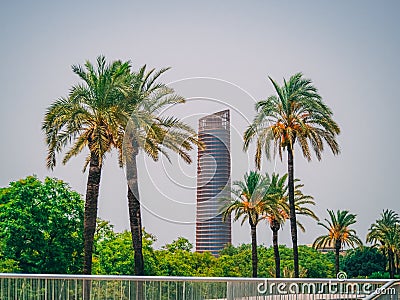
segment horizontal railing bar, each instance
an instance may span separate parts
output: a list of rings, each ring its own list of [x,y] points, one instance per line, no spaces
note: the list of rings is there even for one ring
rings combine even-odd
[[[400,286],[400,280],[390,280],[390,281],[383,285],[380,289],[383,291],[387,290],[395,286]],[[378,299],[381,295],[385,296],[385,294],[377,293],[379,292],[375,291],[373,293],[365,298],[367,300]],[[397,296],[399,297],[398,299],[400,299],[398,294]]]
[[[90,280],[115,280],[138,281],[158,281],[181,282],[251,282],[282,282],[315,283],[338,282],[384,284],[392,281],[388,279],[347,279],[345,280],[333,278],[254,278],[232,277],[195,277],[161,276],[138,276],[116,275],[83,275],[49,274],[32,274],[10,273],[0,273],[0,278],[43,279],[59,279]]]

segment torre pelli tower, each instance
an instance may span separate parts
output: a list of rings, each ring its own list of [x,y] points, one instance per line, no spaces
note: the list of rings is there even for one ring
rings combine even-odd
[[[227,198],[230,194],[231,181],[230,177],[231,169],[230,144],[230,110],[225,110],[204,117],[199,120],[199,127],[198,132],[199,140],[205,145],[204,149],[198,149],[197,174],[197,197],[196,220],[196,252],[203,252],[208,251],[217,256],[219,251],[224,248],[225,244],[231,243],[231,221],[230,217],[224,222],[220,213],[220,209],[222,204],[221,198]]]

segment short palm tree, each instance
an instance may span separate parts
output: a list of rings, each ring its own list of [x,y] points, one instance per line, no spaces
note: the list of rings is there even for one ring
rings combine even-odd
[[[62,162],[67,163],[71,157],[80,154],[84,148],[89,150],[84,169],[89,166],[84,217],[84,259],[83,274],[91,274],[92,262],[93,242],[96,225],[99,189],[102,167],[106,153],[118,144],[119,128],[118,120],[121,116],[121,112],[117,106],[128,90],[127,77],[130,71],[130,66],[128,62],[115,61],[110,64],[106,63],[105,57],[99,56],[95,66],[88,61],[82,66],[72,66],[72,70],[83,82],[73,86],[68,97],[57,100],[47,109],[42,127],[46,135],[46,141],[48,149],[47,162],[47,167],[53,169],[56,165],[56,154],[63,151],[68,145],[72,144],[71,148],[66,152]]]
[[[317,249],[332,245],[335,250],[335,271],[337,275],[339,272],[339,263],[340,251],[343,246],[350,246],[354,248],[356,246],[362,246],[362,242],[356,234],[355,230],[348,227],[355,223],[356,223],[356,214],[351,214],[346,210],[338,210],[336,215],[333,210],[328,210],[330,220],[326,219],[325,218],[326,224],[318,222],[318,224],[322,226],[328,230],[328,234],[319,237],[313,242],[313,247]]]
[[[267,193],[264,199],[264,203],[270,206],[275,206],[275,210],[264,210],[263,216],[267,221],[273,234],[273,242],[275,265],[275,278],[281,278],[280,263],[280,258],[278,237],[278,233],[285,220],[289,218],[287,203],[287,185],[286,187],[287,173],[281,177],[277,174],[272,174],[271,179],[271,183]]]
[[[177,118],[161,116],[160,113],[168,107],[175,104],[184,103],[186,99],[174,93],[174,90],[157,81],[162,74],[169,69],[162,69],[158,71],[152,68],[149,72],[144,65],[138,72],[131,74],[129,95],[120,104],[120,108],[124,113],[124,117],[119,120],[121,129],[118,147],[120,154],[120,166],[125,164],[128,188],[128,202],[130,226],[132,235],[132,242],[134,250],[135,275],[144,275],[144,263],[142,251],[142,226],[138,179],[138,172],[136,160],[138,155],[141,150],[155,161],[159,159],[160,153],[168,157],[167,149],[176,152],[187,164],[192,162],[188,152],[192,149],[193,145],[201,146],[197,139],[196,132]]]
[[[249,173],[245,173],[243,181],[235,181],[233,184],[234,187],[231,191],[232,196],[227,199],[223,199],[224,203],[221,209],[223,220],[227,220],[233,212],[234,214],[234,222],[242,218],[242,226],[246,220],[249,222],[251,233],[252,255],[252,276],[257,277],[258,260],[257,249],[257,234],[256,230],[262,213],[265,208],[264,198],[269,186],[269,178],[263,176],[257,172],[252,171]]]
[[[394,278],[395,270],[395,257],[398,251],[400,242],[400,219],[398,215],[395,211],[391,210],[384,210],[381,214],[381,218],[377,220],[369,229],[367,236],[367,242],[373,243],[376,247],[379,243],[381,249],[388,259],[389,270],[390,278]]]
[[[293,76],[280,87],[275,81],[269,78],[275,89],[276,95],[270,96],[265,100],[259,101],[256,105],[257,114],[252,123],[244,133],[244,150],[247,150],[252,141],[256,140],[256,151],[255,160],[258,170],[261,165],[261,156],[264,151],[269,160],[271,152],[270,147],[273,143],[274,153],[278,152],[282,160],[282,152],[286,150],[288,155],[288,188],[291,232],[293,247],[294,270],[295,278],[299,276],[297,236],[297,225],[294,200],[294,145],[298,143],[305,158],[311,161],[311,150],[315,152],[317,159],[320,160],[325,141],[335,155],[340,152],[336,137],[340,132],[339,126],[333,119],[333,114],[331,110],[322,100],[317,90],[309,79],[305,79],[300,72]]]
[[[268,192],[265,198],[265,202],[271,206],[275,206],[275,208],[264,211],[264,217],[267,221],[273,233],[273,243],[275,263],[275,277],[280,278],[280,257],[278,239],[278,233],[280,229],[289,217],[288,195],[287,194],[288,188],[286,183],[287,179],[287,173],[280,178],[279,174],[273,174]],[[299,183],[299,179],[296,179],[297,184],[295,186],[295,203],[296,213],[300,215],[310,216],[311,217],[318,221],[319,220],[315,213],[305,205],[315,205],[315,203],[312,196],[304,195],[301,190],[304,185]],[[298,221],[297,222],[298,227],[304,232],[305,230],[304,226]]]

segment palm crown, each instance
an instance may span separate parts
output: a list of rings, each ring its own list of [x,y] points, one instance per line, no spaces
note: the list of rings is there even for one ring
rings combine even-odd
[[[381,218],[376,221],[370,228],[367,235],[367,242],[375,243],[374,244],[375,247],[379,242],[380,248],[383,252],[388,258],[389,269],[390,277],[394,279],[395,267],[395,254],[399,255],[400,250],[400,220],[398,214],[391,210],[384,210],[381,215]]]
[[[344,244],[344,246],[350,246],[354,248],[356,246],[362,246],[362,242],[356,234],[355,230],[348,227],[355,223],[356,223],[356,214],[351,214],[346,210],[342,211],[338,210],[336,215],[333,210],[328,210],[330,220],[326,219],[325,218],[326,224],[319,222],[317,223],[322,226],[328,230],[328,234],[319,237],[314,241],[313,246],[315,248],[322,248],[328,246],[334,247],[335,251],[335,268],[336,274],[338,274],[340,265],[339,260],[339,256],[340,250]]]
[[[336,215],[333,210],[328,210],[328,211],[331,220],[325,219],[326,224],[319,222],[317,223],[322,226],[328,230],[328,234],[318,237],[314,242],[313,246],[317,248],[325,247],[331,244],[335,245],[336,243],[341,245],[354,247],[358,245],[362,245],[362,241],[358,238],[354,229],[349,228],[352,224],[356,223],[356,214],[351,214],[346,210],[342,211],[338,210]]]
[[[119,163],[123,164],[125,159],[129,159],[132,155],[131,151],[138,151],[141,149],[154,160],[158,161],[160,153],[164,155],[169,159],[167,148],[177,153],[185,162],[190,163],[191,159],[188,152],[192,149],[192,144],[201,145],[196,138],[196,132],[189,126],[174,117],[164,117],[160,115],[166,108],[172,105],[185,102],[184,98],[176,94],[173,89],[169,88],[165,84],[157,82],[158,78],[170,68],[164,68],[156,72],[154,68],[147,72],[145,64],[138,72],[133,75],[131,82],[131,88],[124,104],[125,117],[121,125],[124,130],[122,138],[119,145],[120,152],[125,154]]]
[[[65,155],[63,161],[64,165],[72,156],[78,155],[88,145],[90,152],[86,160],[85,169],[90,160],[91,156],[96,155],[101,166],[105,154],[113,148],[117,143],[119,126],[118,121],[121,116],[118,100],[122,99],[127,92],[126,82],[130,67],[129,62],[114,61],[111,65],[106,64],[105,58],[101,55],[97,60],[97,69],[88,60],[85,64],[85,69],[80,66],[72,66],[73,72],[83,80],[83,84],[78,84],[72,87],[69,96],[55,101],[47,110],[42,127],[46,135],[46,142],[48,146],[47,166],[52,169],[56,166],[56,154],[61,151],[72,142],[72,146]]]
[[[232,194],[232,198],[227,199],[223,199],[224,205],[222,209],[224,220],[232,213],[234,213],[234,221],[236,221],[243,217],[242,224],[247,220],[252,224],[256,225],[259,222],[261,214],[263,213],[265,204],[264,200],[269,187],[269,179],[256,172],[252,171],[250,173],[246,173],[243,181],[237,181],[233,182],[234,188],[231,190]]]
[[[284,84],[281,88],[273,79],[269,78],[273,85],[277,94],[269,97],[265,100],[257,102],[256,106],[257,114],[253,122],[246,131],[244,135],[244,148],[246,151],[252,139],[256,139],[256,152],[255,161],[258,168],[260,168],[262,151],[264,149],[268,159],[270,156],[270,147],[272,143],[282,159],[282,150],[288,147],[292,150],[296,141],[300,144],[304,156],[311,161],[311,156],[310,145],[319,160],[324,147],[323,141],[325,140],[335,155],[340,152],[335,136],[341,132],[336,122],[332,118],[332,112],[328,106],[322,101],[317,89],[312,84],[311,80],[302,78],[302,74],[298,73],[289,78],[288,82],[284,79]]]

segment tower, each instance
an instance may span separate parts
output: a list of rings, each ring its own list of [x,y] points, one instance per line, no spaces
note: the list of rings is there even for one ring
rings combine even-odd
[[[199,120],[198,138],[206,146],[198,151],[197,178],[197,196],[196,219],[196,251],[201,252],[208,251],[217,256],[219,251],[227,244],[231,242],[231,223],[230,216],[224,223],[220,212],[219,214],[222,203],[221,199],[230,195],[231,180],[230,179],[231,168],[230,149],[230,114],[229,110],[225,110],[204,117]]]

